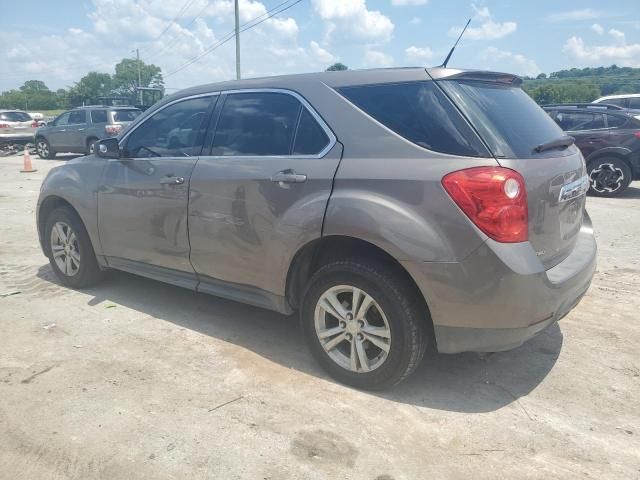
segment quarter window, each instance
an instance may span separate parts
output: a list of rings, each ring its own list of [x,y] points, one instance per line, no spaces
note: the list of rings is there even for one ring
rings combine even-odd
[[[106,110],[93,110],[95,111],[91,111],[91,117],[92,123],[96,124],[103,123],[107,123],[107,114]]]
[[[175,103],[155,113],[147,119],[137,128],[131,134],[128,138],[126,148],[128,155],[135,158],[162,157],[189,157],[199,155],[202,147],[204,134],[204,118],[211,102],[211,97],[199,97]]]
[[[626,117],[619,115],[614,115],[608,114],[606,115],[607,119],[607,126],[610,128],[619,128],[626,124],[628,119]]]
[[[490,156],[476,135],[466,123],[457,110],[433,82],[429,81],[340,88],[340,93],[376,120],[406,139],[424,148],[449,154],[468,156]]]
[[[629,108],[632,109],[640,109],[640,97],[631,97],[633,98],[629,98]]]
[[[218,121],[212,147],[212,156],[263,156],[286,155],[291,154],[295,130],[301,106],[300,102],[292,96],[287,94],[268,92],[233,93],[227,96]]]

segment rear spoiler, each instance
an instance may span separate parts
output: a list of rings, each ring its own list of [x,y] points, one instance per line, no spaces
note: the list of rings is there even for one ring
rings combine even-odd
[[[428,75],[434,80],[448,80],[453,79],[468,80],[495,83],[519,87],[523,82],[522,78],[513,74],[478,70],[466,70],[435,67],[426,69]]]

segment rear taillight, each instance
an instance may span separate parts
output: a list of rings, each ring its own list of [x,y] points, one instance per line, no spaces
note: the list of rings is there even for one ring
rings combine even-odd
[[[480,230],[496,241],[508,243],[523,242],[528,240],[528,209],[526,189],[524,179],[520,174],[513,170],[501,167],[475,167],[447,174],[442,180],[444,188],[454,201]]]
[[[9,128],[10,126],[7,124],[0,124],[0,128],[5,129]]]
[[[35,121],[31,123],[31,127],[34,128],[38,128],[38,122]]]
[[[636,138],[640,138],[640,131],[636,131],[633,133]]]
[[[108,125],[106,126],[105,127],[105,131],[107,135],[114,136],[118,134],[119,134],[122,129],[122,125]]]

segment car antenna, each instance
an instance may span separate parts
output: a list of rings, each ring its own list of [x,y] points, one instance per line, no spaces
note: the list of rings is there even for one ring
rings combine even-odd
[[[446,68],[449,61],[458,43],[465,32],[471,21],[471,18],[469,18],[465,26],[462,30],[456,41],[442,64],[438,67],[441,68]]]

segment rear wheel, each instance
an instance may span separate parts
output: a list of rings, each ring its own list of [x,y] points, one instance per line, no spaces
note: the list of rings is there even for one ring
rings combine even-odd
[[[45,159],[52,159],[56,157],[56,153],[51,147],[48,141],[41,137],[36,140],[36,150],[40,158]]]
[[[311,279],[304,298],[301,319],[306,340],[314,357],[329,374],[341,382],[363,389],[381,389],[389,387],[403,380],[415,370],[426,349],[426,310],[419,297],[396,272],[386,266],[363,259],[349,259],[332,262],[319,269]]]
[[[96,145],[99,140],[96,138],[89,138],[87,141],[87,154],[91,155],[95,153],[95,149]]]
[[[590,184],[590,193],[596,196],[609,197],[616,196],[626,190],[632,180],[631,168],[622,160],[614,157],[604,157],[596,160],[589,163],[588,169]]]
[[[69,207],[64,206],[57,208],[51,212],[47,219],[44,234],[44,239],[47,243],[47,253],[52,269],[63,284],[73,288],[80,288],[87,287],[96,283],[102,279],[103,273],[99,268],[91,242],[84,226],[75,211]]]

